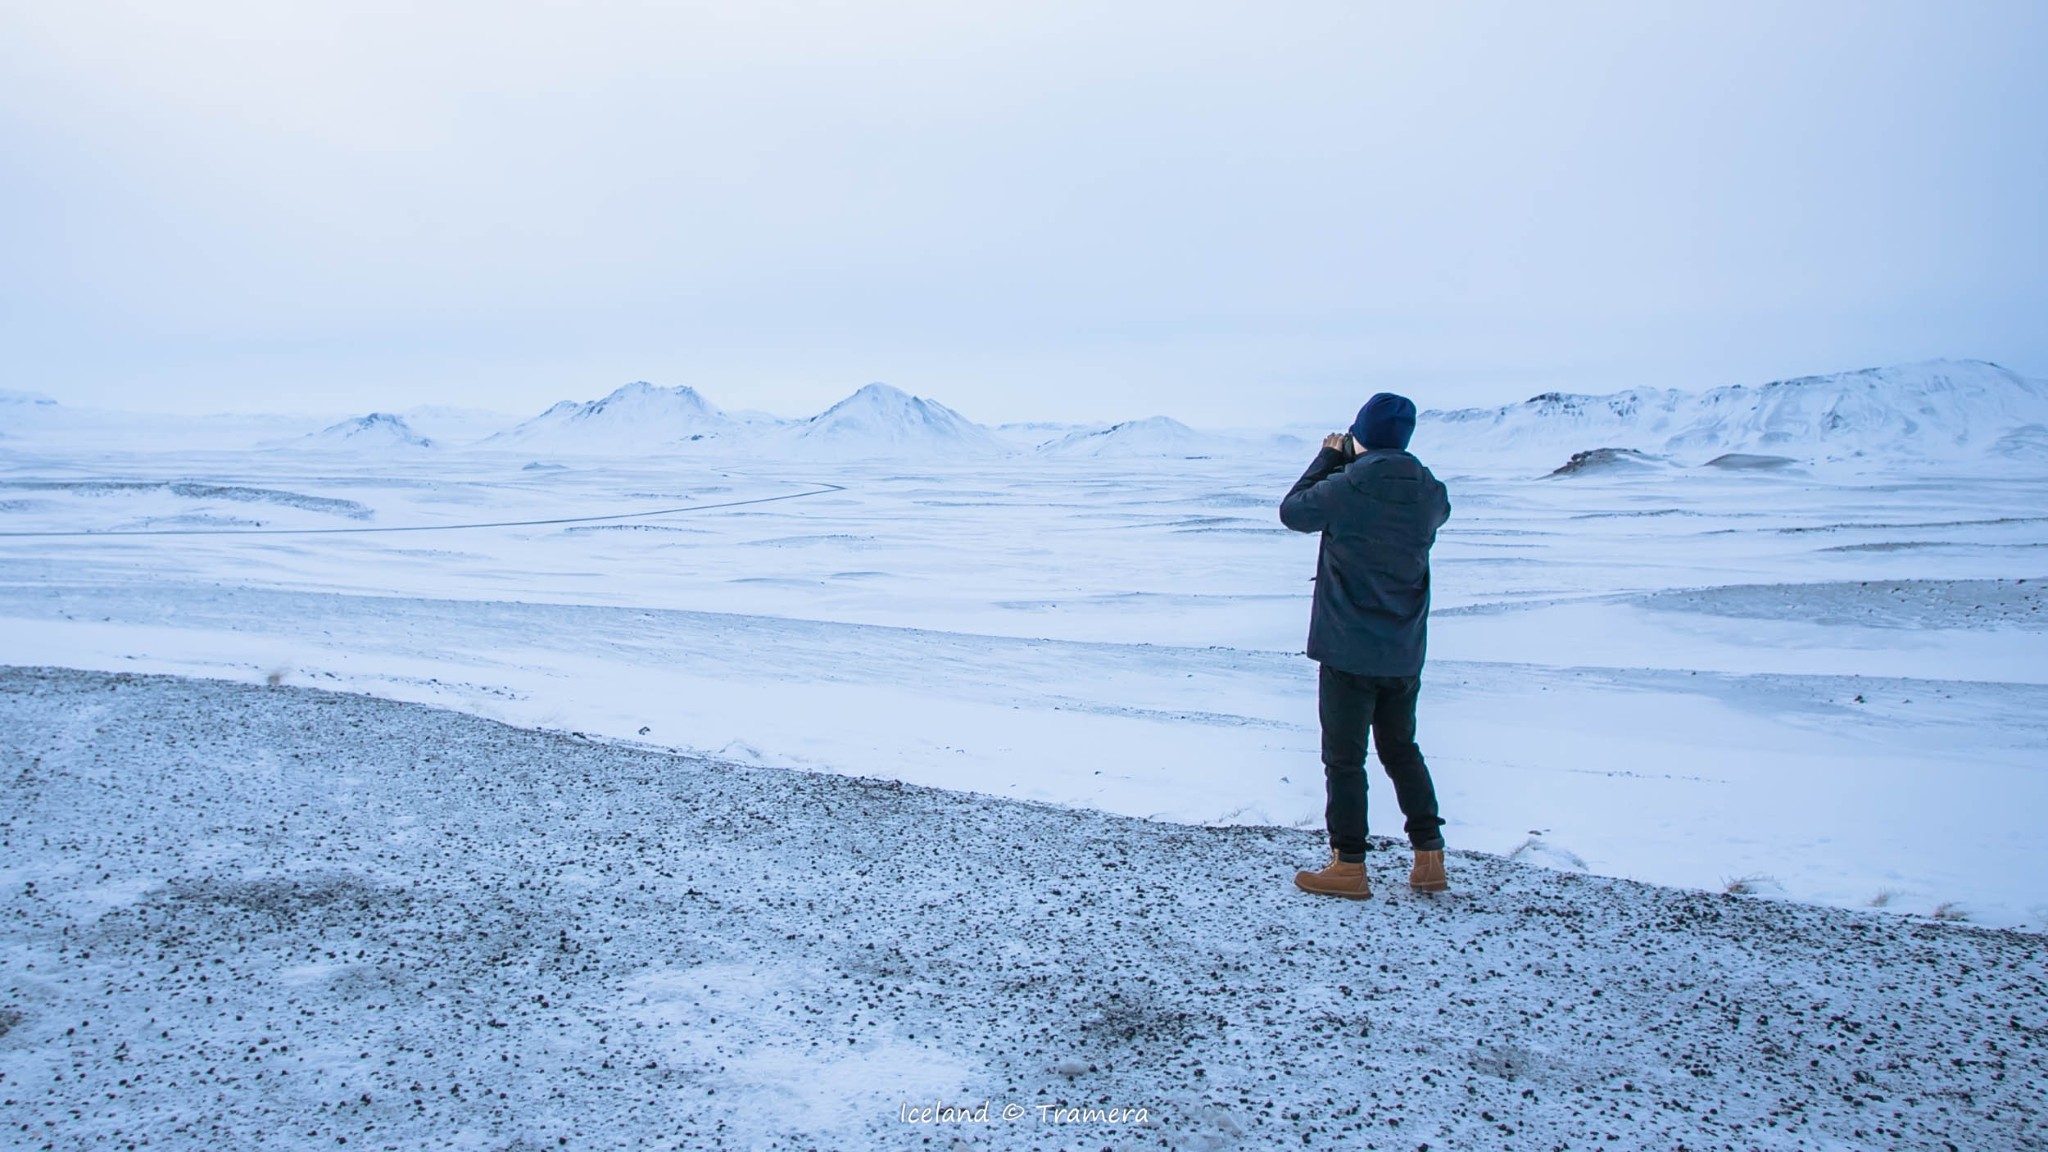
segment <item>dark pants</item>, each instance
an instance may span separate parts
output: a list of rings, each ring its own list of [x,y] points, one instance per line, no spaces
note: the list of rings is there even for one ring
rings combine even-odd
[[[1441,850],[1444,845],[1433,784],[1415,736],[1420,677],[1360,677],[1322,664],[1319,679],[1319,709],[1327,794],[1326,821],[1331,845],[1343,859],[1361,860],[1367,847],[1367,782],[1364,770],[1367,734],[1369,729],[1382,766],[1392,781],[1412,847],[1417,850]]]

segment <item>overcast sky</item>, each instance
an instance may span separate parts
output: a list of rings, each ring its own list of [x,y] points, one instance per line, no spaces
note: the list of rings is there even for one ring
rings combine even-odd
[[[1984,358],[2048,375],[2048,3],[1667,4],[1061,3],[455,3],[0,0],[0,381],[73,403],[157,410],[361,411],[443,402],[526,412],[637,380],[696,386],[721,405],[807,415],[871,379],[940,399],[976,419],[1113,419],[1163,412],[1209,426],[1341,421],[1373,389],[1399,388],[1427,407],[1512,400],[1546,388],[1701,387],[1942,356]]]

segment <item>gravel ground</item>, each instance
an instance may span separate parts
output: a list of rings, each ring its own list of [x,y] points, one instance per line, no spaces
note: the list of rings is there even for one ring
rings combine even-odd
[[[2047,629],[2048,578],[2004,580],[1885,580],[1743,585],[1662,591],[1633,597],[1634,602],[1655,609],[1693,612],[1730,617],[1777,620],[1807,620],[1824,624],[1906,629]]]
[[[1407,894],[1404,855],[1384,843],[1371,856],[1380,899],[1356,904],[1295,893],[1291,870],[1319,860],[1318,836],[1285,829],[1173,825],[867,780],[713,762],[366,697],[175,678],[0,669],[0,925],[0,1124],[17,1147],[906,1148],[2041,1148],[2048,1047],[2043,936],[1597,879],[1454,851],[1449,896]],[[986,1104],[989,1118],[948,1121],[917,1109]]]

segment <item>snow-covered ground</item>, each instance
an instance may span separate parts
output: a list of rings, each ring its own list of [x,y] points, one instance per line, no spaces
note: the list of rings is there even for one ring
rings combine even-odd
[[[595,462],[530,471],[521,457],[322,466],[299,459],[129,459],[82,466],[29,465],[0,480],[8,531],[120,529],[177,535],[0,537],[0,661],[317,683],[449,705],[507,721],[645,738],[681,749],[1181,820],[1317,825],[1322,805],[1310,665],[1299,657],[1316,542],[1281,530],[1271,509],[1299,460],[1221,459],[779,467]],[[1436,554],[1436,607],[1421,724],[1457,845],[1506,853],[1534,836],[1598,872],[1703,889],[1760,874],[1793,899],[1921,912],[1952,903],[1983,923],[2042,926],[2048,905],[2036,824],[2048,798],[2048,631],[2039,608],[2048,485],[2036,480],[1822,478],[1809,473],[1692,470],[1551,479],[1447,473],[1456,507]],[[613,516],[698,507],[644,518],[432,531],[356,531]],[[1968,845],[1968,852],[1914,856],[1916,843]],[[1398,813],[1380,803],[1374,826],[1392,833]]]
[[[1291,868],[1316,862],[1322,804],[1311,665],[1300,656],[1317,542],[1280,528],[1274,510],[1320,433],[1198,433],[1167,420],[986,429],[939,403],[871,387],[809,421],[723,411],[692,390],[632,386],[525,421],[437,408],[299,426],[268,417],[158,422],[0,396],[0,663],[334,689],[695,756],[690,771],[863,796],[926,797],[778,772],[791,767],[1048,804],[1054,809],[923,798],[873,819],[911,821],[919,803],[993,812],[1017,851],[1061,861],[1098,838],[1218,847],[1184,880],[1275,912],[1273,949],[1317,938],[1290,918],[1356,915],[1295,909]],[[1465,855],[1458,891],[1506,916],[1522,890],[1622,902],[1573,905],[1608,933],[1615,908],[1698,907],[1826,948],[1852,938],[2036,950],[2042,937],[1987,935],[1930,918],[2038,933],[2048,921],[2048,857],[2036,832],[2048,805],[2048,457],[2048,390],[1991,366],[1941,363],[1708,394],[1541,398],[1486,414],[1425,414],[1414,448],[1448,482],[1455,511],[1435,550],[1435,611],[1420,725],[1456,849],[1713,896],[1535,874]],[[189,684],[130,685],[136,709],[66,713],[103,689],[33,676],[57,695],[22,714],[19,747],[106,719],[169,729],[194,722],[171,701],[398,724],[413,748],[443,727],[517,745],[487,769],[556,787],[527,738],[434,713]],[[178,884],[259,884],[313,864],[291,840],[258,863],[175,846],[164,832],[124,899],[71,904],[80,933],[125,908],[187,907]],[[46,892],[76,870],[45,807],[32,833],[12,824],[8,867]],[[810,836],[796,816],[728,866],[784,882]],[[996,1063],[939,1059],[931,1091],[995,1093],[1034,1065]],[[1794,1146],[1799,1136],[1640,1128],[1633,1142]],[[2010,1146],[1999,1109],[1950,1116],[1960,1146]],[[211,764],[282,765],[266,739],[228,734]],[[232,798],[211,827],[261,830],[276,794]],[[800,1074],[818,1103],[866,1082],[857,1062]],[[765,1004],[824,994],[775,979],[726,991]],[[1607,935],[1573,963],[1576,978],[1645,938]],[[1395,1053],[1349,1100],[1413,1085]],[[1733,977],[1767,983],[1782,959],[1757,940]],[[110,790],[107,809],[79,800],[78,828],[131,824]],[[1846,1120],[1807,1142],[1927,1143],[1924,1137],[1856,1136]],[[1072,1011],[1038,1026],[1048,1045],[1086,1040]],[[730,1142],[813,1128],[731,1119]],[[1374,789],[1373,828],[1391,836],[1400,820],[1386,787]],[[1583,1144],[1567,1109],[1532,1129]],[[1328,970],[1303,965],[1290,997],[1329,987]],[[1749,1107],[1726,1081],[1699,1114]],[[383,877],[376,848],[331,867]],[[634,889],[631,920],[678,898]],[[1950,981],[1993,970],[1941,952]],[[682,762],[607,744],[601,755],[671,766]],[[877,1058],[910,1074],[925,1058],[904,1047]],[[1403,982],[1424,1017],[1447,1004]],[[1090,898],[1108,904],[1122,878],[1105,874]],[[1105,941],[1091,963],[1136,963]],[[1687,968],[1658,970],[1673,988],[1701,979]],[[1036,871],[1025,894],[1059,903]],[[1295,1098],[1306,1127],[1331,1114]],[[491,819],[545,821],[516,804]]]
[[[2048,1007],[2038,935],[1637,885],[1456,852],[1448,897],[1409,896],[1390,842],[1370,854],[1382,897],[1366,904],[1305,898],[1283,883],[1318,837],[1273,827],[1195,827],[869,780],[721,763],[358,696],[197,680],[22,669],[0,673],[0,764],[9,779],[0,854],[6,1000],[0,1011],[0,1087],[9,1142],[22,1147],[717,1148],[2040,1148]]]

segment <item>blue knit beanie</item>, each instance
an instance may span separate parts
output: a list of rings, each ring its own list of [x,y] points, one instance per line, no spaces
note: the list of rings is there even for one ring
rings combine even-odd
[[[1384,448],[1405,449],[1409,443],[1416,423],[1416,408],[1412,401],[1398,394],[1380,393],[1374,395],[1361,409],[1349,432],[1364,449]]]

